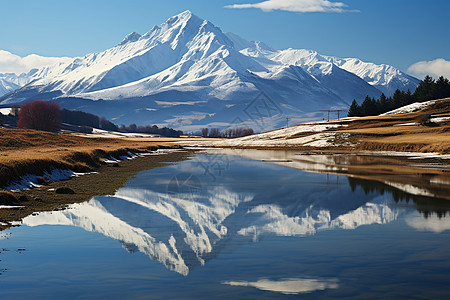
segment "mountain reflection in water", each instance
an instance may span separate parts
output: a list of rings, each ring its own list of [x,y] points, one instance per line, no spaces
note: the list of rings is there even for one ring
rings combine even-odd
[[[193,268],[204,265],[207,261],[215,257],[230,240],[244,238],[254,242],[272,235],[281,236],[304,237],[314,235],[320,231],[342,229],[355,229],[363,225],[386,224],[404,216],[408,225],[419,230],[450,230],[449,222],[444,218],[448,205],[434,205],[431,198],[409,194],[386,184],[369,180],[300,171],[294,168],[286,168],[285,164],[278,161],[274,163],[257,161],[236,156],[213,177],[209,173],[213,172],[211,161],[214,154],[201,154],[190,160],[140,173],[112,196],[96,197],[85,203],[72,205],[68,210],[44,213],[26,218],[22,222],[28,226],[49,225],[66,225],[79,227],[92,232],[97,232],[121,242],[124,248],[131,252],[139,251],[160,262],[168,269],[187,276]],[[307,290],[308,286],[333,287],[338,284],[334,281],[321,282],[307,278],[300,284],[297,279],[274,283],[264,279],[253,282],[228,282],[223,284],[255,287],[261,289],[279,286],[282,293],[290,293],[292,285],[303,287]],[[315,165],[315,169],[328,170],[320,167],[320,161],[329,163],[329,157],[321,157]],[[412,202],[424,215],[411,214]],[[209,163],[211,170],[204,170]],[[427,218],[437,213],[438,217]]]

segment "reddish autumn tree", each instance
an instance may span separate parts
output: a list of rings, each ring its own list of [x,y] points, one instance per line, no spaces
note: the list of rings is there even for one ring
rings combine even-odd
[[[21,106],[19,114],[19,118],[17,128],[24,128],[40,130],[44,131],[57,132],[61,127],[62,113],[60,108],[58,104],[54,103],[49,103],[41,100],[37,100],[23,105]]]

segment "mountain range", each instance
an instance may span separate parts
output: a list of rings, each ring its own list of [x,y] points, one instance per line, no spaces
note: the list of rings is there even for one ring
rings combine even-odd
[[[298,49],[276,50],[262,42],[246,40],[233,33],[225,33],[210,22],[197,17],[188,10],[171,18],[143,35],[133,32],[126,36],[124,40],[114,47],[105,51],[74,58],[71,61],[41,68],[22,75],[0,74],[0,106],[19,104],[38,99],[55,101],[65,108],[81,110],[103,116],[118,124],[155,124],[186,130],[195,130],[205,126],[222,127],[244,123],[258,131],[269,130],[285,124],[287,117],[294,122],[323,118],[323,109],[347,109],[354,98],[360,103],[366,95],[377,97],[383,93],[390,95],[397,89],[414,91],[420,81],[391,66],[367,63],[355,58],[339,58],[322,55],[312,50]]]

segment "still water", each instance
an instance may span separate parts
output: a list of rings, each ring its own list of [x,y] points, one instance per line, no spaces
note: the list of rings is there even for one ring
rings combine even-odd
[[[194,154],[190,159],[139,173],[113,196],[96,197],[85,203],[72,205],[69,210],[43,213],[25,218],[22,225],[0,233],[0,299],[207,299],[356,298],[384,299],[415,298],[442,299],[450,297],[450,220],[447,215],[448,200],[442,201],[429,196],[413,195],[379,182],[331,174],[318,162],[302,165],[288,166],[296,162],[269,155],[265,159],[253,160],[241,155],[214,153]],[[318,161],[328,158],[317,156]]]

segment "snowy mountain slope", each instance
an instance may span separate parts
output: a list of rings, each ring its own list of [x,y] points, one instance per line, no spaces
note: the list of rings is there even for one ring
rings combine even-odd
[[[364,62],[356,58],[340,58],[322,55],[313,50],[299,49],[288,49],[274,52],[270,58],[284,63],[302,66],[308,68],[312,74],[322,76],[326,75],[332,71],[332,65],[351,73],[362,79],[375,88],[387,95],[392,95],[396,89],[414,91],[421,81],[402,72],[394,67],[385,64],[377,65],[373,63]]]
[[[33,69],[28,73],[23,73],[19,75],[17,75],[13,73],[6,73],[0,74],[0,96],[1,96],[18,89],[27,84],[33,79],[33,75],[37,72],[37,69]]]
[[[104,116],[118,123],[151,123],[185,129],[197,129],[206,125],[222,127],[236,120],[255,122],[254,118],[246,111],[262,93],[267,98],[263,102],[276,104],[277,114],[268,116],[272,119],[258,130],[267,130],[279,126],[287,116],[299,121],[308,118],[321,118],[320,109],[339,108],[346,109],[353,99],[362,100],[367,94],[374,97],[381,94],[380,90],[365,81],[350,71],[357,68],[350,66],[347,70],[338,66],[334,58],[323,57],[316,53],[309,59],[307,50],[289,50],[278,51],[261,42],[249,42],[232,33],[225,34],[211,23],[185,11],[142,35],[134,32],[127,35],[123,41],[114,47],[103,52],[89,54],[83,57],[74,58],[71,62],[43,68],[33,73],[33,81],[0,99],[0,104],[24,103],[33,99],[57,100],[63,107],[79,109]],[[371,80],[375,72],[364,75],[361,70],[356,70]]]

